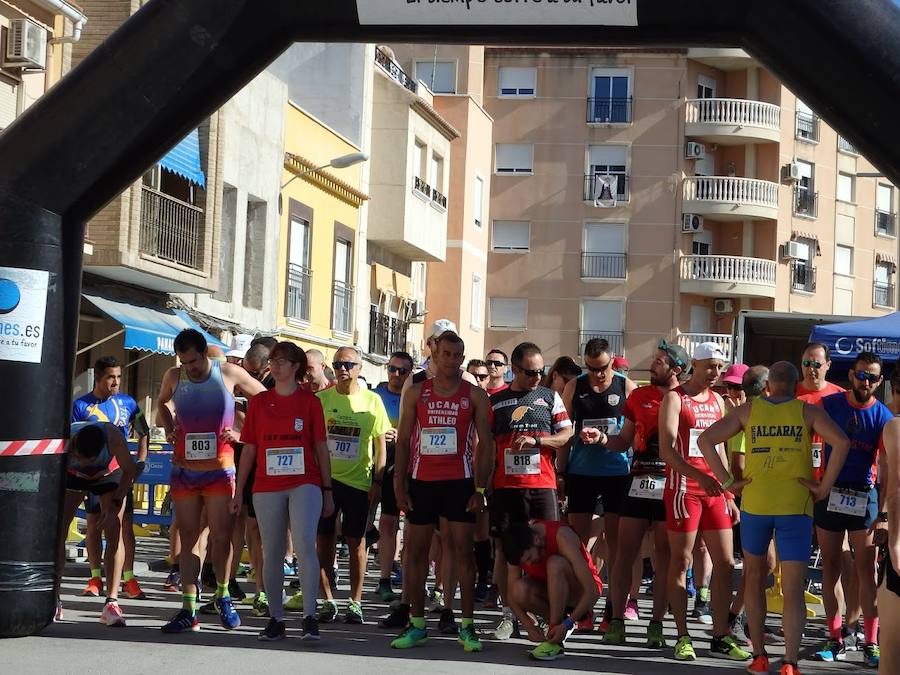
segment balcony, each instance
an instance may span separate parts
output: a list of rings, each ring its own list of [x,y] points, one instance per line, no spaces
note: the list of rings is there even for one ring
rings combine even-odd
[[[752,100],[721,98],[709,98],[707,99],[688,99],[686,103],[686,120],[685,135],[699,138],[707,142],[725,145],[732,145],[756,142],[778,142],[780,138],[780,125],[781,111],[779,106]]]
[[[718,345],[725,354],[728,361],[732,361],[732,336],[728,334],[683,333],[680,333],[677,338],[677,343],[683,347],[690,356],[696,346],[705,342],[712,342]]]
[[[203,209],[177,199],[150,187],[142,186],[139,248],[142,253],[192,269],[200,269],[202,258],[202,239]]]
[[[408,322],[378,312],[374,306],[370,310],[368,353],[388,357],[396,351],[406,351],[407,341]]]
[[[584,353],[585,346],[589,340],[596,338],[601,338],[606,339],[609,344],[610,351],[615,354],[620,355],[624,354],[624,334],[620,332],[582,330],[579,334],[579,355]]]
[[[582,279],[626,279],[627,257],[625,253],[594,252],[582,252],[582,260],[581,275]]]
[[[877,236],[892,237],[896,237],[896,214],[875,209],[875,232]]]
[[[431,188],[432,192],[431,199],[432,197],[432,202],[441,208],[446,210],[447,206],[447,197],[435,188]]]
[[[768,181],[748,178],[717,176],[689,176],[684,179],[683,190],[683,212],[708,215],[717,220],[726,221],[753,219],[778,219],[778,198],[779,184]]]
[[[597,186],[596,176],[601,175],[605,176],[606,174],[589,174],[584,176],[584,182],[583,199],[587,202],[593,202],[597,196],[598,191]],[[616,203],[629,201],[628,174],[609,174],[618,178],[616,193]]]
[[[310,318],[311,270],[304,266],[288,262],[286,301],[285,314],[286,318],[301,321],[308,322]]]
[[[715,297],[756,297],[775,298],[776,262],[772,260],[746,257],[715,255],[683,255],[680,264],[680,292]]]
[[[839,135],[837,143],[838,151],[843,152],[854,155],[859,155],[859,151],[846,139]]]
[[[387,53],[376,47],[375,54],[375,61],[390,77],[413,93],[417,93],[417,83],[408,76],[405,72]]]
[[[588,124],[627,124],[632,122],[632,98],[615,98],[606,97],[602,98],[588,98],[586,120]]]
[[[353,299],[353,288],[344,282],[335,280],[333,284],[332,325],[332,330],[335,332],[350,335],[352,331]]]
[[[794,215],[810,218],[817,218],[817,203],[818,205],[817,193],[803,187],[797,186],[793,192],[793,211]]]
[[[415,175],[414,180],[413,189],[426,197],[430,199],[432,195],[432,187],[421,178]]]
[[[797,111],[795,122],[795,137],[799,140],[805,141],[813,143],[818,143],[820,138],[820,119],[817,115],[800,111]]]
[[[816,289],[816,268],[803,261],[795,260],[791,262],[791,292],[814,293]]]
[[[873,304],[875,307],[894,308],[894,284],[890,283],[884,283],[876,282],[873,286]]]

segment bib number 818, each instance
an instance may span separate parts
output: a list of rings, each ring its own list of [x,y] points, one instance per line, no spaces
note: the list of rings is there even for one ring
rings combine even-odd
[[[531,455],[514,455],[513,460],[515,466],[521,466],[525,467],[531,465]]]

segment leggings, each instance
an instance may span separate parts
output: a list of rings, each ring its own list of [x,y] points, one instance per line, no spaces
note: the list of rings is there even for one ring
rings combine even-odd
[[[252,495],[263,546],[263,579],[267,595],[271,617],[278,621],[284,621],[283,599],[284,573],[283,562],[286,550],[286,532],[290,523],[294,548],[299,560],[304,609],[304,616],[315,616],[320,573],[316,547],[317,526],[321,515],[323,501],[320,485],[304,484],[288,490],[273,492],[257,492]]]

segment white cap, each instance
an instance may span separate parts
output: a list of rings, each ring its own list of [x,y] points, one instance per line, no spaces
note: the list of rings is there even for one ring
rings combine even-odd
[[[231,339],[230,350],[226,355],[226,357],[233,357],[244,358],[246,352],[250,347],[254,336],[246,334],[237,334]]]
[[[245,358],[246,352],[248,350],[232,349],[225,353],[225,358],[236,358],[241,359]]]
[[[454,333],[458,333],[456,325],[450,319],[437,319],[431,327],[431,332],[429,333],[429,337],[434,336],[439,336],[445,332],[450,331]]]
[[[716,359],[726,361],[727,359],[720,345],[713,342],[705,342],[699,344],[693,349],[692,360],[699,360]]]

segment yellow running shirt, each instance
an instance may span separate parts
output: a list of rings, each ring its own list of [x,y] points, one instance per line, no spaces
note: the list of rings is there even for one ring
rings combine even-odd
[[[749,423],[745,429],[745,477],[754,479],[743,490],[741,508],[749,513],[759,515],[813,515],[813,503],[811,494],[797,479],[801,477],[812,478],[812,455],[810,434],[803,417],[804,402],[794,399],[774,404],[763,398],[752,400]]]

